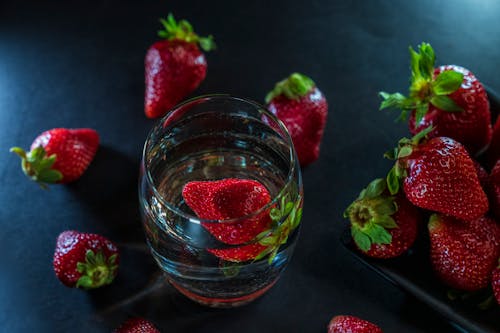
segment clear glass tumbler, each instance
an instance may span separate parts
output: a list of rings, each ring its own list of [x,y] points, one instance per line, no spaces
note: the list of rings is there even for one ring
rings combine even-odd
[[[291,139],[284,125],[272,114],[263,107],[251,101],[224,95],[209,95],[192,99],[174,108],[152,129],[145,144],[140,172],[139,195],[143,224],[148,244],[153,256],[173,286],[183,294],[201,304],[216,307],[230,307],[245,304],[260,296],[273,286],[291,258],[298,235],[302,211],[303,192],[300,169]],[[198,218],[183,200],[182,189],[190,181],[222,180],[227,178],[235,178],[256,180],[265,186],[271,195],[271,202],[247,215],[225,220],[205,220]],[[230,244],[221,241],[210,232],[214,228],[247,228],[258,216],[269,215],[269,224],[252,239],[242,244]],[[252,252],[252,257],[241,260],[232,254],[241,251]]]

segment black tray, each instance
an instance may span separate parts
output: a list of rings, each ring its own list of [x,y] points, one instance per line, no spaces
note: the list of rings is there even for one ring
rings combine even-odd
[[[482,310],[477,307],[477,302],[459,300],[451,301],[447,295],[448,288],[439,282],[434,275],[430,264],[428,240],[421,236],[407,254],[399,258],[387,260],[380,260],[367,257],[358,252],[352,242],[349,230],[345,230],[342,235],[341,240],[344,245],[356,258],[392,283],[401,288],[429,306],[447,319],[458,329],[464,332],[475,333],[491,333],[500,332],[500,306],[495,305],[486,310]],[[487,89],[492,113],[492,120],[495,121],[500,112],[500,100],[499,95],[490,89]]]

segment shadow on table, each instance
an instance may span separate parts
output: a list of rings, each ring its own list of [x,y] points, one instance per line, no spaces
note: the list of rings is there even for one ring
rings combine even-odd
[[[96,317],[91,319],[105,323],[111,322],[118,324],[124,318],[124,314],[131,313],[128,309],[143,298],[147,298],[150,293],[155,293],[157,289],[170,288],[165,282],[162,274],[151,256],[146,244],[140,220],[137,186],[140,160],[135,160],[111,147],[101,146],[98,151],[92,163],[82,177],[76,182],[66,186],[69,193],[76,198],[93,217],[89,223],[94,231],[108,237],[116,243],[120,250],[120,264],[118,274],[111,285],[95,290],[88,291],[89,298],[96,308]]]
[[[78,181],[67,186],[68,191],[87,207],[86,208],[95,216],[96,221],[92,222],[97,231],[113,236],[114,241],[120,243],[144,243],[144,239],[140,219],[137,189],[139,166],[139,160],[135,160],[111,147],[101,146],[88,169]]]

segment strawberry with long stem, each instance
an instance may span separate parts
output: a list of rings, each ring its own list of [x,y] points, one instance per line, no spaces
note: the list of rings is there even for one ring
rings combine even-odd
[[[401,110],[400,120],[405,120],[410,112],[408,124],[411,133],[415,135],[430,126],[434,126],[432,132],[428,133],[429,137],[436,137],[443,136],[452,138],[463,144],[471,154],[475,154],[488,145],[492,135],[490,107],[485,89],[479,80],[468,70],[462,67],[454,65],[448,65],[434,68],[435,60],[435,52],[429,43],[422,43],[418,48],[418,52],[409,47],[411,59],[411,81],[408,96],[397,93],[390,94],[382,91],[380,95],[383,99],[380,109],[395,108]]]

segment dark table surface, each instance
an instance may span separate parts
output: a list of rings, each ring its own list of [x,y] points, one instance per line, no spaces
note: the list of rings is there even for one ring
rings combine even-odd
[[[396,115],[378,111],[378,90],[406,90],[409,68],[407,47],[427,40],[436,48],[438,64],[455,63],[470,68],[486,85],[499,90],[500,2],[490,0],[354,1],[102,1],[3,1],[0,5],[0,263],[0,332],[109,332],[128,316],[145,316],[167,332],[324,332],[329,319],[336,314],[353,314],[378,323],[387,332],[456,332],[448,323],[423,304],[392,285],[358,262],[338,241],[346,222],[340,217],[343,210],[369,180],[384,175],[390,164],[381,154],[407,133],[406,125],[392,122]],[[277,285],[258,301],[242,308],[223,310],[205,308],[188,301],[159,280],[157,268],[145,250],[138,210],[136,183],[142,144],[154,122],[143,115],[143,60],[146,49],[154,41],[159,19],[170,11],[191,21],[201,34],[213,33],[220,48],[208,56],[208,77],[192,95],[222,92],[261,101],[273,84],[295,70],[310,75],[328,98],[330,109],[320,160],[303,171],[305,190],[305,206],[302,232],[292,262]],[[28,147],[36,134],[53,127],[93,127],[100,133],[102,144],[93,163],[81,179],[71,185],[55,186],[45,192],[22,176],[18,158],[7,151],[13,145]],[[56,235],[68,229],[100,233],[117,242],[123,251],[119,276],[111,286],[90,292],[66,288],[54,277],[52,258]]]

